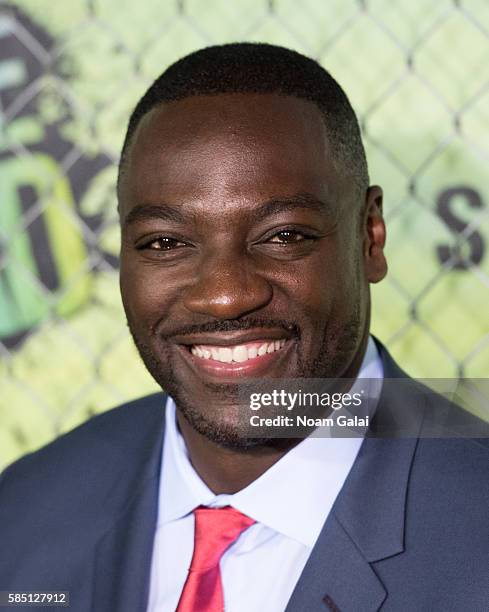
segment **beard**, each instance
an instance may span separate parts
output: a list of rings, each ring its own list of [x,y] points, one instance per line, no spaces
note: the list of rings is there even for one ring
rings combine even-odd
[[[236,451],[251,452],[263,449],[283,449],[290,448],[298,443],[301,439],[271,438],[249,438],[249,428],[243,422],[244,406],[239,407],[240,385],[233,383],[205,383],[205,390],[215,397],[215,410],[207,412],[196,407],[196,399],[192,392],[176,375],[172,359],[168,351],[164,350],[159,355],[144,341],[135,324],[128,315],[128,326],[138,352],[147,370],[163,390],[167,392],[174,400],[178,410],[195,431],[219,446]],[[293,378],[338,378],[342,376],[351,363],[363,337],[365,323],[361,311],[360,300],[356,300],[348,323],[341,325],[327,324],[323,332],[318,355],[307,364],[299,354],[297,371]],[[272,320],[265,321],[251,318],[241,321],[227,320],[191,328],[187,331],[211,332],[244,330],[255,327],[282,327],[293,333],[294,339],[300,341],[300,329],[292,322]],[[234,418],[230,423],[230,405]]]

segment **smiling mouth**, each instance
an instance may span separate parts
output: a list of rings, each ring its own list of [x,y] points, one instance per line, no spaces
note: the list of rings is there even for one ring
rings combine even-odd
[[[281,350],[285,345],[287,339],[283,338],[282,339],[257,341],[234,345],[235,346],[215,346],[207,344],[198,344],[190,346],[190,352],[196,357],[201,360],[208,360],[227,364],[238,363],[244,363],[251,360],[256,360]]]
[[[186,363],[197,376],[206,380],[224,382],[234,382],[236,378],[269,376],[277,373],[277,368],[282,368],[283,364],[290,358],[295,343],[293,338],[273,331],[274,338],[270,332],[262,337],[255,331],[251,331],[245,334],[213,336],[192,339],[186,338],[184,343],[177,343],[180,354]]]

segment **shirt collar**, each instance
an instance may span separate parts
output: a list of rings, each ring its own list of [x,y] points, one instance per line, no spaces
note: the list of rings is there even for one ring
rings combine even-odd
[[[309,437],[302,441],[247,487],[232,495],[215,495],[199,477],[189,460],[184,440],[177,428],[175,414],[176,406],[170,396],[167,401],[165,437],[163,449],[159,497],[158,525],[177,520],[187,515],[200,505],[220,507],[230,505],[262,524],[312,548],[324,522],[352,466],[363,440],[362,438],[343,438]],[[381,360],[375,343],[370,336],[358,378],[378,379],[378,384],[370,394],[378,398],[382,386],[383,372]]]

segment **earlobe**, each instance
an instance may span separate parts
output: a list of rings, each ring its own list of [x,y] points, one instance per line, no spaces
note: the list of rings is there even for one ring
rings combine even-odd
[[[366,230],[364,255],[366,264],[367,280],[371,283],[376,283],[382,280],[387,274],[387,262],[384,253],[384,249],[386,237],[386,230],[382,212],[382,199],[383,195],[382,190],[379,186],[372,186],[367,190],[366,199],[366,211],[365,224]]]

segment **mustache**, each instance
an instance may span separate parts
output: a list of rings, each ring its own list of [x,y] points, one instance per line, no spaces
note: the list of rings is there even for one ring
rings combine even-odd
[[[270,319],[249,318],[241,320],[225,320],[211,321],[201,324],[195,324],[182,326],[167,333],[159,335],[162,339],[168,340],[175,336],[182,336],[202,333],[227,332],[243,331],[254,328],[281,328],[285,330],[295,338],[300,338],[300,329],[295,323],[280,319]]]

